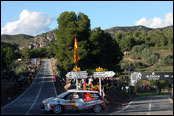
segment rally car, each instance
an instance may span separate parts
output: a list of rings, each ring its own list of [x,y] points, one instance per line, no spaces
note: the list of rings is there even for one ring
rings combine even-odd
[[[64,110],[79,110],[92,109],[95,113],[99,113],[100,112],[104,109],[105,105],[104,100],[99,94],[98,91],[80,90],[69,90],[65,92],[64,92],[56,97],[53,97],[43,100],[40,107],[42,111],[52,111],[57,114],[62,112]]]

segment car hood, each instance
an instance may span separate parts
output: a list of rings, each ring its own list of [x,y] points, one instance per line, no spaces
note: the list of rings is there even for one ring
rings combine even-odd
[[[48,98],[42,101],[43,104],[47,103],[51,101],[55,101],[59,98],[53,97],[49,97],[51,98]]]

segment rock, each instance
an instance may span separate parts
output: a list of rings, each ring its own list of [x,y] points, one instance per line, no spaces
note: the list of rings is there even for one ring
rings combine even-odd
[[[27,47],[27,48],[31,49],[40,48],[48,48],[49,47],[49,43],[52,42],[56,42],[57,44],[56,37],[53,31],[49,31],[51,32],[44,33],[40,35],[34,36],[31,41],[26,43],[24,46],[20,46],[19,49],[21,50]]]

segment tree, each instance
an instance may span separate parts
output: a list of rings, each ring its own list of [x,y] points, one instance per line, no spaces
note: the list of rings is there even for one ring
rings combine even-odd
[[[46,56],[52,58],[50,57],[55,57],[56,55],[57,49],[57,45],[56,47],[55,43],[51,42],[50,41],[49,48],[46,49],[46,54],[47,52]]]
[[[142,51],[146,48],[147,48],[149,47],[144,44],[140,45],[133,46],[132,50],[131,48],[131,57],[137,59],[141,58]]]
[[[34,58],[40,58],[48,56],[47,55],[46,48],[37,48],[33,49],[30,53],[30,59],[31,57]]]
[[[91,68],[95,68],[99,66],[106,68],[109,70],[117,70],[118,72],[119,67],[117,66],[122,58],[123,55],[120,49],[118,44],[113,39],[110,35],[99,28],[96,28],[92,30],[90,36],[90,44],[89,55],[89,59],[88,57],[90,64]]]
[[[29,48],[26,48],[22,50],[22,56],[27,59],[31,58],[31,52]]]
[[[126,51],[130,51],[132,47],[136,44],[134,38],[130,36],[126,36],[126,37],[121,39],[119,46],[120,46],[122,52]]]
[[[83,67],[84,65],[84,60],[87,56],[88,50],[88,46],[90,27],[90,21],[86,15],[82,13],[80,13],[77,15],[76,16],[75,12],[63,12],[59,17],[57,20],[58,24],[58,30],[57,28],[54,32],[56,36],[58,44],[56,55],[57,59],[58,57],[59,66],[64,72],[67,71],[72,70],[72,69],[74,65],[74,39],[76,35],[78,46],[77,53],[80,58],[80,59],[77,63],[77,65]]]
[[[156,80],[154,81],[155,80],[151,81],[152,84],[157,86],[158,88],[158,92],[157,90],[158,94],[161,94],[161,90],[164,89],[169,88],[171,84],[170,85],[170,81],[166,80]]]
[[[6,46],[0,49],[2,49],[1,52],[2,50],[1,55],[2,60],[1,61],[2,65],[0,66],[5,66],[11,64],[15,58],[13,49],[9,48],[11,47]]]
[[[162,65],[167,66],[167,65],[172,66],[173,66],[173,54],[169,55],[166,55],[161,57],[161,61]]]
[[[146,60],[149,65],[153,65],[157,63],[159,58],[158,55],[157,55],[154,53],[150,55]]]

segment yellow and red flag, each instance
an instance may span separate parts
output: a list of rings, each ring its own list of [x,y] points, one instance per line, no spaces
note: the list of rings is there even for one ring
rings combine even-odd
[[[84,80],[84,85],[83,90],[86,90],[86,80]]]
[[[76,36],[75,37],[74,50],[74,61],[75,65],[76,63],[79,59],[78,55],[77,54],[77,48],[78,48]]]

